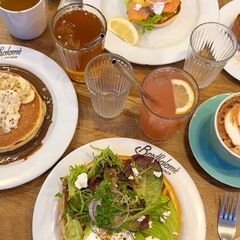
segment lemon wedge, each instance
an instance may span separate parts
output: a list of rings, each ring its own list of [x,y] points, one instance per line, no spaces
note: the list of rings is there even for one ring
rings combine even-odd
[[[192,107],[194,103],[195,97],[194,91],[189,83],[183,80],[179,79],[173,79],[171,80],[173,87],[174,99],[176,107],[176,114],[183,114],[189,111]]]
[[[109,30],[119,37],[132,46],[133,46],[138,42],[139,38],[139,34],[137,30],[133,24],[127,19],[123,17],[114,17],[110,19],[108,23],[108,30]]]

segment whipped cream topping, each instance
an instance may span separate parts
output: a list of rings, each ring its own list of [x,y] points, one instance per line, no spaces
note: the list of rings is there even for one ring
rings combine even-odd
[[[228,135],[232,142],[235,146],[240,146],[240,104],[238,103],[226,114],[224,122],[225,129]]]
[[[21,100],[19,94],[13,90],[0,90],[0,127],[3,131],[3,132],[7,133],[11,131],[11,129],[16,129],[18,125],[18,122],[20,118],[20,114],[19,111],[21,104]]]

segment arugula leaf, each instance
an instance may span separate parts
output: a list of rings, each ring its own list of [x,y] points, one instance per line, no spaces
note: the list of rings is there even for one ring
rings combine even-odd
[[[78,190],[78,192],[68,200],[67,204],[64,210],[64,214],[69,215],[74,218],[79,220],[83,220],[80,222],[89,222],[88,207],[93,197],[93,195],[90,189],[84,189],[82,190]]]
[[[99,169],[105,165],[106,164],[107,164],[111,167],[115,166],[116,167],[120,167],[118,168],[122,169],[122,164],[118,157],[117,158],[117,154],[114,154],[110,148],[108,147],[104,149],[98,148],[91,146],[94,149],[100,152],[100,155],[94,157],[93,164],[88,174],[89,179],[90,178],[96,175]]]
[[[141,26],[142,30],[141,32],[142,34],[146,32],[146,31],[150,31],[154,29],[155,28],[154,24],[156,24],[160,22],[164,22],[165,20],[169,19],[173,16],[175,15],[174,11],[173,13],[164,13],[153,15],[155,16],[150,17],[143,21],[138,21],[137,23]]]
[[[155,28],[154,25],[155,24],[159,22],[161,20],[162,16],[161,14],[157,14],[152,17],[147,18],[145,21],[140,21],[136,22],[141,26],[141,32],[142,34],[146,32],[146,31],[150,31],[154,29]]]
[[[63,196],[63,194],[59,192],[55,194],[55,197],[62,198]]]

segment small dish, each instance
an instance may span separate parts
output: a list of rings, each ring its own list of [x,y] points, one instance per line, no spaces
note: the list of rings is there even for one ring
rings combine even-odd
[[[209,135],[210,121],[219,103],[224,99],[230,95],[230,93],[224,93],[210,98],[200,105],[194,114],[191,120],[189,127],[189,140],[192,151],[195,158],[201,167],[211,176],[217,180],[227,185],[240,188],[239,177],[240,179],[240,168],[232,166],[221,159],[216,153],[213,149],[210,142]]]

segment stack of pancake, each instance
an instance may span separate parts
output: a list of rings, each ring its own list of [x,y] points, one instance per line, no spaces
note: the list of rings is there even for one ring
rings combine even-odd
[[[43,122],[46,111],[46,105],[32,84],[28,81],[22,77],[14,73],[9,72],[5,71],[0,71],[0,153],[11,151],[16,149],[22,146],[27,143],[36,136]]]

